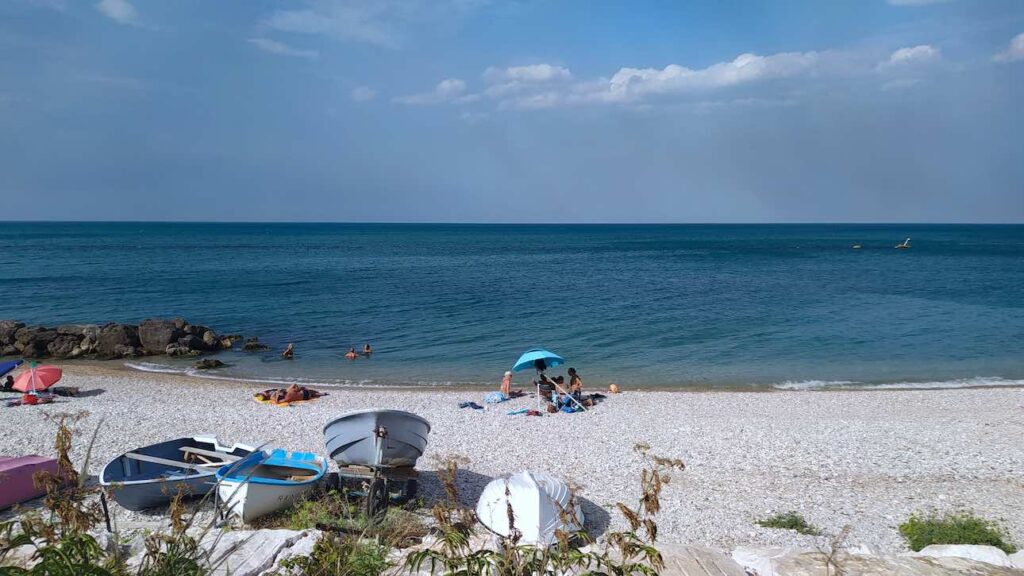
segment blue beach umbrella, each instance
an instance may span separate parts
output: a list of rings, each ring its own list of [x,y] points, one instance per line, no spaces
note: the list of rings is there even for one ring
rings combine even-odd
[[[12,371],[24,362],[21,360],[15,360],[13,361],[0,362],[0,376],[3,376]]]
[[[543,360],[548,368],[555,367],[565,363],[565,359],[545,349],[536,348],[527,351],[521,355],[512,368],[513,371],[521,371],[534,368],[536,360]]]

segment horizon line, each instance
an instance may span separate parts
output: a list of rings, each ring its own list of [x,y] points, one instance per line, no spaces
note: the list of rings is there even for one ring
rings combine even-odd
[[[958,221],[799,221],[675,221],[623,222],[606,221],[584,222],[562,221],[542,222],[492,221],[420,221],[416,220],[402,221],[344,221],[234,220],[50,220],[38,219],[8,220],[0,219],[0,223],[7,224],[246,224],[311,225],[454,225],[477,226],[684,226],[688,225],[704,226],[723,225],[732,226],[765,225],[908,225],[912,226],[933,225],[1021,226],[1024,222]]]

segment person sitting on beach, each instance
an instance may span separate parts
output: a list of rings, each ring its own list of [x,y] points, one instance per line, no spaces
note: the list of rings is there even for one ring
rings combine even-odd
[[[542,372],[538,375],[538,390],[540,397],[549,403],[553,403],[556,399],[555,392],[555,382],[550,379]]]
[[[507,370],[504,374],[500,387],[501,393],[507,398],[509,398],[511,393],[512,377],[512,372]]]
[[[349,359],[350,360],[355,360],[359,357],[354,346],[352,346],[349,351],[345,354],[345,358]]]
[[[2,386],[2,391],[13,391],[14,379],[12,375],[8,375],[5,380]]]
[[[373,351],[369,343],[366,343],[363,348],[363,352],[362,352],[364,356],[369,357],[373,352]]]
[[[293,359],[294,355],[294,347],[293,343],[288,343],[287,347],[282,353],[282,357],[286,359]]]

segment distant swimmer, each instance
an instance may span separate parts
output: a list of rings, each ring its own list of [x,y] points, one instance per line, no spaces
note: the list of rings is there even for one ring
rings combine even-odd
[[[286,359],[293,359],[294,355],[294,347],[293,343],[288,343],[287,347],[282,353],[282,357]]]
[[[355,360],[359,357],[354,346],[349,348],[351,349],[345,354],[345,358],[349,359],[350,360]]]
[[[373,351],[369,343],[366,343],[363,348],[363,352],[362,352],[364,356],[369,357],[373,352]]]

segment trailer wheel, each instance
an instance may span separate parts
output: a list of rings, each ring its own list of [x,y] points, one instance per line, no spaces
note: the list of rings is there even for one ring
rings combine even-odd
[[[382,519],[386,511],[388,504],[388,498],[387,483],[384,478],[375,478],[371,482],[367,491],[366,500],[366,511],[368,518],[375,520]]]

